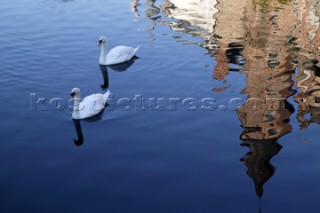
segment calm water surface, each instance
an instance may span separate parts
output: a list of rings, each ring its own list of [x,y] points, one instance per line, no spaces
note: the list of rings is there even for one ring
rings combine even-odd
[[[318,138],[320,115],[320,96],[319,63],[320,59],[319,1],[310,0],[300,1],[217,1],[213,0],[166,1],[40,0],[2,0],[0,8],[1,97],[0,190],[0,211],[5,212],[232,212],[319,212],[320,182],[320,144]],[[110,89],[113,95],[113,102],[96,120],[72,122],[70,110],[55,107],[55,101],[48,103],[54,97],[69,106],[69,93],[73,87],[80,87],[83,96]],[[121,67],[99,67],[98,60],[100,50],[96,45],[101,34],[107,37],[109,48],[118,45],[141,46],[136,60]],[[74,140],[83,136],[82,146],[75,146]],[[36,103],[37,98],[47,98],[46,103]]]

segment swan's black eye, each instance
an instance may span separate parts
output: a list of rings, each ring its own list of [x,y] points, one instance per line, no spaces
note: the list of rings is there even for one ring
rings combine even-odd
[[[102,40],[99,40],[100,45],[102,42]]]
[[[73,92],[69,95],[72,97],[75,96],[75,92]]]

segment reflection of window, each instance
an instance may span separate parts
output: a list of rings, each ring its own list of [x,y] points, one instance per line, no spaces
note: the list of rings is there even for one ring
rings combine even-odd
[[[231,43],[227,46],[230,48],[226,50],[226,54],[229,60],[229,63],[238,65],[242,66],[243,64],[244,66],[245,60],[242,54],[241,53],[243,49],[242,45],[240,45],[235,43]]]
[[[265,113],[264,120],[266,122],[270,122],[274,120],[275,120],[275,118],[271,113],[267,113],[266,115]]]
[[[315,75],[318,77],[320,77],[320,67],[316,66],[314,66]]]
[[[270,129],[268,130],[269,136],[272,136],[277,134],[277,130],[275,129]]]

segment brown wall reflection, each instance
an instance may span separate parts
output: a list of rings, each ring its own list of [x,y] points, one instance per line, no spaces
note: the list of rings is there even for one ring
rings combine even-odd
[[[289,123],[290,117],[294,110],[293,106],[286,100],[296,92],[292,88],[294,84],[292,77],[294,73],[293,55],[294,45],[290,39],[291,33],[297,22],[294,11],[292,9],[290,4],[279,3],[279,1],[267,1],[269,5],[261,4],[265,1],[248,1],[246,9],[243,17],[243,27],[246,31],[246,35],[242,44],[244,48],[242,53],[246,59],[246,63],[241,71],[247,75],[246,86],[242,92],[248,95],[246,103],[240,107],[237,111],[241,124],[244,130],[240,137],[244,145],[248,146],[251,151],[240,160],[248,167],[248,175],[253,179],[257,195],[261,197],[263,193],[263,184],[274,175],[274,168],[270,163],[271,158],[279,152],[281,147],[277,142],[278,138],[291,131],[292,127]]]
[[[295,6],[299,20],[297,27],[293,34],[295,38],[296,49],[297,48],[295,61],[298,68],[298,72],[295,76],[297,90],[299,88],[299,94],[293,99],[299,104],[299,108],[297,118],[301,125],[300,124],[301,130],[305,128],[311,123],[320,123],[320,62],[319,64],[320,56],[320,41],[319,18],[320,13],[319,8],[320,1],[299,1],[295,1]]]

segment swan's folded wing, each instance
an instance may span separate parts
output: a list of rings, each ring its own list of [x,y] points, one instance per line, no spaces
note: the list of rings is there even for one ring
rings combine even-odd
[[[79,114],[81,118],[87,118],[96,115],[104,109],[104,99],[102,94],[94,94],[84,98],[82,102],[80,103],[79,108]]]
[[[118,46],[114,48],[110,50],[110,51],[107,55],[106,62],[107,60],[107,65],[122,63],[127,61],[131,59],[134,55],[135,49],[131,47],[123,46]]]

